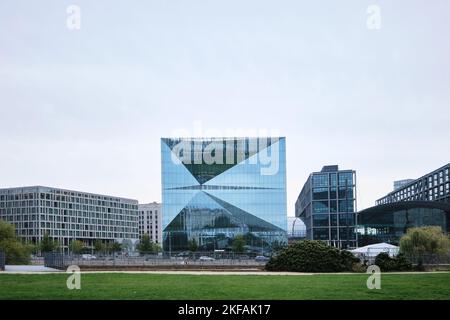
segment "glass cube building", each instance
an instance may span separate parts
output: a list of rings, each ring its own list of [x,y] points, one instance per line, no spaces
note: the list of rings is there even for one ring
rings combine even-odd
[[[287,243],[286,230],[287,226],[285,138],[161,138],[163,225],[163,249],[167,252],[187,251],[191,243],[196,242],[199,251],[232,250],[233,242],[238,235],[243,237],[246,252],[270,252],[276,246]]]

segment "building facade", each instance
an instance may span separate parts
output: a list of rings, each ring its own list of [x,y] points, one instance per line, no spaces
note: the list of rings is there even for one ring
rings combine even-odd
[[[296,214],[304,223],[306,227],[306,239],[315,240],[321,240],[326,242],[330,245],[341,248],[351,248],[357,246],[357,242],[355,230],[356,224],[356,174],[355,170],[340,170],[336,164],[331,166],[324,166],[321,171],[312,173],[308,178],[302,189],[295,206]]]
[[[82,240],[87,248],[92,248],[96,239],[106,243],[118,242],[123,244],[124,248],[131,250],[138,239],[138,201],[129,199],[56,188],[37,186],[27,187],[0,189],[0,218],[15,225],[17,235],[25,239],[27,243],[38,244],[46,233],[60,244],[63,249],[67,250],[73,240]]]
[[[376,201],[377,205],[406,201],[438,201],[450,203],[450,179],[449,177],[450,163],[425,175],[404,185],[398,189],[393,191]]]
[[[199,250],[207,251],[216,250],[232,250],[236,237],[241,236],[245,242],[245,251],[250,252],[270,252],[275,246],[286,243],[287,214],[286,203],[286,177],[285,138],[181,138],[177,139],[161,138],[162,166],[163,239],[163,249],[170,252],[187,250],[195,240]]]
[[[404,179],[400,180],[394,181],[393,186],[393,190],[395,191],[414,181],[414,179]]]
[[[445,233],[450,232],[450,204],[445,202],[425,201],[403,201],[375,206],[358,212],[358,226],[357,230],[359,245],[363,246],[371,244],[386,242],[397,246],[401,237],[406,233],[408,229],[413,227],[434,226],[440,226]]]
[[[154,202],[153,203],[143,204],[139,204],[138,208],[139,214],[139,237],[141,239],[144,234],[148,234],[152,242],[159,244],[162,244],[162,207],[160,203]]]

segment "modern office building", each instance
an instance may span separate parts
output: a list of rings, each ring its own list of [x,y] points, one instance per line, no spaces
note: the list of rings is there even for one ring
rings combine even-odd
[[[312,240],[321,240],[326,242],[330,245],[341,248],[349,248],[357,246],[357,242],[355,230],[356,222],[356,174],[355,170],[340,170],[336,164],[329,166],[324,166],[320,172],[311,173],[303,187],[295,205],[296,215],[303,221],[306,226],[306,238]]]
[[[161,138],[162,166],[163,239],[163,249],[170,252],[187,250],[192,242],[196,242],[200,250],[231,250],[233,242],[237,236],[242,236],[245,242],[245,249],[249,252],[268,252],[275,246],[286,243],[287,214],[286,203],[286,175],[285,138]]]
[[[450,229],[450,204],[445,202],[431,201],[402,201],[392,203],[379,205],[363,210],[358,213],[358,225],[357,229],[359,246],[385,242],[391,244],[398,245],[400,238],[406,233],[409,228],[427,226],[440,226],[444,232],[448,233]]]
[[[449,175],[450,163],[425,175],[404,185],[398,189],[393,191],[376,201],[376,205],[407,201],[437,201],[450,203],[450,186]]]
[[[141,238],[144,234],[148,234],[153,243],[162,244],[162,207],[160,203],[154,202],[153,203],[143,204],[139,204],[138,208],[139,214],[139,238]]]
[[[61,247],[67,251],[72,240],[82,240],[87,247],[92,247],[96,239],[106,243],[118,242],[124,245],[125,249],[132,250],[138,238],[138,201],[135,200],[63,189],[39,186],[14,188],[0,189],[0,218],[5,220],[15,225],[18,236],[24,238],[26,242],[34,244],[40,242],[46,233],[52,238],[58,241]]]

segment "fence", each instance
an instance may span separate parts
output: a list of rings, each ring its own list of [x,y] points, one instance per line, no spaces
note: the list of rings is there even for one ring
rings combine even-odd
[[[65,261],[65,257],[63,253],[49,252],[45,252],[44,255],[44,266],[47,267],[61,270],[65,269],[67,265]]]
[[[421,264],[426,266],[441,265],[450,265],[450,253],[446,253],[448,254],[425,254],[412,256],[408,256],[406,257],[411,263],[416,264]]]
[[[450,265],[450,253],[446,254],[440,254],[442,255],[434,254],[407,255],[405,255],[405,258],[410,261],[414,265],[422,264],[426,266],[443,265]],[[361,262],[365,262],[372,265],[375,261],[377,255],[382,252],[389,254],[389,256],[394,257],[399,254],[399,249],[386,249],[380,250],[378,249],[370,251],[369,249],[366,253],[357,253],[356,255],[360,260]]]
[[[181,267],[185,266],[190,267],[242,267],[259,268],[265,265],[268,258],[264,258],[253,256],[229,253],[210,253],[207,255],[204,253],[200,253],[168,255],[158,255],[154,254],[150,255],[132,256],[121,255],[121,254],[111,255],[73,254],[52,253],[44,253],[44,266],[62,270],[71,265],[90,267]]]
[[[2,251],[0,251],[0,271],[4,271],[5,269],[5,253]]]

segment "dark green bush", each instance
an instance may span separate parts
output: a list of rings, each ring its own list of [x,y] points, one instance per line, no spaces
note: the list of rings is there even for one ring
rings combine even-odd
[[[403,254],[400,254],[395,257],[391,258],[388,253],[382,252],[376,256],[375,261],[374,263],[379,267],[381,271],[385,272],[396,271],[407,271],[412,270],[412,264],[407,260]]]
[[[0,219],[0,251],[5,251],[5,259],[6,264],[28,264],[30,259],[31,247],[24,244],[21,241],[15,234],[15,229],[13,225],[5,221]]]
[[[358,263],[359,259],[357,258],[350,252],[332,247],[321,241],[305,240],[290,245],[283,249],[275,256],[270,259],[266,265],[266,270],[273,271],[309,272],[334,272],[353,271],[354,265]]]

